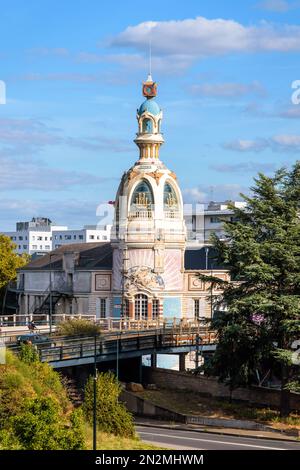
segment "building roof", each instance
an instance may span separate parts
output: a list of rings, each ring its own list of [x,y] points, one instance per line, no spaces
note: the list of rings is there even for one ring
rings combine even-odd
[[[66,244],[32,261],[19,271],[40,269],[44,270],[53,269],[63,269],[63,256],[67,253],[74,253],[76,256],[76,269],[112,269],[112,249],[110,243],[101,243],[88,243]]]
[[[61,270],[63,267],[63,256],[67,253],[74,253],[76,256],[76,269],[98,270],[105,269],[112,269],[112,248],[110,242],[102,243],[81,243],[64,245],[49,253],[32,261],[24,267],[19,270]],[[185,270],[205,270],[207,265],[207,269],[225,269],[216,259],[216,250],[212,247],[204,247],[195,249],[186,249],[185,254]],[[208,254],[205,253],[208,248]],[[51,263],[50,261],[51,254]]]
[[[217,261],[217,253],[215,247],[208,247],[204,247],[193,249],[193,248],[185,250],[185,261],[184,265],[186,270],[202,270],[209,269],[207,270],[216,269],[227,269]]]

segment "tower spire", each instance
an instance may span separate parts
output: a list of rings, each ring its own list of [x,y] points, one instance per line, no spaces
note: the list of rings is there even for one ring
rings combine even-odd
[[[162,112],[159,106],[155,100],[157,93],[157,83],[153,81],[151,74],[151,68],[147,80],[143,84],[142,92],[146,99],[137,111],[138,129],[137,137],[136,137],[135,142],[138,146],[140,150],[140,160],[159,159],[159,147],[163,144],[164,140],[161,134],[161,128]],[[151,55],[150,53],[149,62],[149,66],[151,67]]]

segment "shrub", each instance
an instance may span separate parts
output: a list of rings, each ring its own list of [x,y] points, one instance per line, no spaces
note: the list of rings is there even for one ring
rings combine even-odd
[[[69,336],[83,335],[88,336],[92,336],[100,334],[101,331],[99,326],[95,324],[91,321],[82,319],[70,319],[72,320],[61,321],[58,325],[56,332],[58,335]]]
[[[83,448],[83,444],[82,419],[80,415],[73,412],[69,423],[62,419],[59,406],[51,397],[43,398],[44,397],[26,401],[22,412],[12,418],[12,429],[14,434],[24,449],[29,450],[75,450]]]
[[[6,364],[0,366],[0,449],[82,449],[84,444],[83,425],[82,421],[83,415],[81,410],[74,410],[67,397],[67,393],[62,384],[58,373],[54,371],[48,364],[28,360],[27,351],[24,356],[25,362],[8,350],[6,356]]]
[[[132,415],[127,410],[123,404],[119,402],[119,396],[121,392],[121,385],[112,373],[100,373],[97,378],[96,397],[97,424],[99,429],[106,432],[125,437],[133,437],[135,434]],[[85,389],[85,398],[83,408],[86,417],[91,424],[93,421],[93,408],[94,386],[94,378],[90,377],[87,382]]]
[[[39,360],[39,356],[37,348],[34,345],[30,344],[26,344],[22,343],[20,347],[20,351],[18,355],[19,359],[28,364],[36,362],[40,361]]]

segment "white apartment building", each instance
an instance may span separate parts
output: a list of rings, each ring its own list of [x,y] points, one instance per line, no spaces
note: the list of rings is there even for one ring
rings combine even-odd
[[[105,242],[110,241],[111,229],[112,225],[107,225],[102,228],[98,228],[94,226],[86,226],[82,229],[74,230],[60,230],[54,229],[52,232],[52,246],[53,250],[58,248],[64,245],[74,243],[82,243]]]
[[[98,228],[94,226],[86,226],[82,229],[76,230],[70,230],[67,226],[57,225],[47,218],[37,217],[28,222],[16,222],[16,231],[7,232],[3,232],[4,235],[9,236],[16,246],[16,252],[20,255],[24,253],[31,255],[42,255],[64,245],[72,243],[82,243],[110,241],[110,234],[111,226],[108,225],[103,228]]]
[[[213,232],[221,239],[224,237],[224,231],[223,224],[225,220],[233,220],[234,214],[232,210],[228,208],[229,201],[223,202],[211,202],[207,204],[197,204],[193,209],[193,213],[185,215],[185,221],[187,228],[187,245],[190,247],[197,247],[210,244],[210,237]],[[245,207],[245,202],[235,201],[231,201],[229,202],[239,209]]]

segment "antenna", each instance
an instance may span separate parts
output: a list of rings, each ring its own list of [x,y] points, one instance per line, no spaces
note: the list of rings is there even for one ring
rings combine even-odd
[[[152,41],[151,32],[150,30],[149,46],[149,73],[151,77],[152,74]]]

